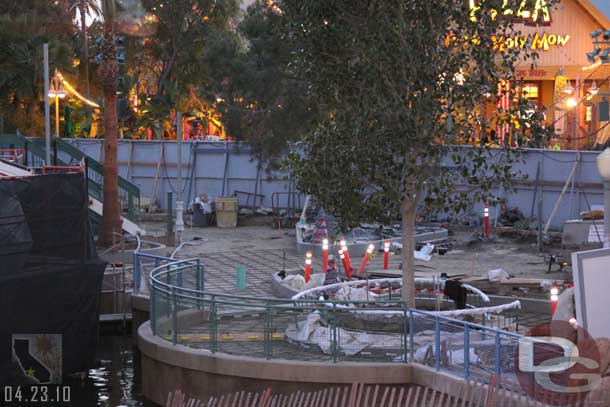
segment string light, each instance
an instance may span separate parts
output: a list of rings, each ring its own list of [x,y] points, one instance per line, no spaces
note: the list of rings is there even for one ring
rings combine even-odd
[[[86,104],[95,108],[101,109],[99,108],[101,108],[98,104],[93,101],[88,99],[80,94],[63,76],[58,70],[57,74],[63,85],[66,89],[67,91]]]
[[[602,62],[599,60],[594,63],[590,65],[587,66],[583,66],[582,69],[583,71],[587,71],[591,70],[596,69],[602,65]]]

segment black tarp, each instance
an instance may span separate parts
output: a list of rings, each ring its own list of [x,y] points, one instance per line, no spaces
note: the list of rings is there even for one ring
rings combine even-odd
[[[13,357],[14,334],[36,335],[40,334],[61,335],[62,349],[62,373],[64,377],[68,374],[87,370],[93,364],[98,332],[100,293],[105,265],[98,257],[88,226],[88,196],[83,173],[70,174],[55,174],[18,178],[0,179],[0,384],[14,383],[24,378],[21,369]]]

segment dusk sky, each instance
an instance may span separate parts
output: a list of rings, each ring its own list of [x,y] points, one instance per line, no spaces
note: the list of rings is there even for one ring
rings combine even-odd
[[[595,4],[599,10],[605,13],[606,17],[610,19],[610,0],[591,0],[593,4]],[[606,27],[609,28],[610,28],[610,27]]]

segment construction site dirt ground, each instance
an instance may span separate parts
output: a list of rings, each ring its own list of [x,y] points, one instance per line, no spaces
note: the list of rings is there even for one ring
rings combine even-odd
[[[447,272],[472,276],[485,276],[488,271],[502,268],[512,277],[558,280],[572,280],[572,271],[569,265],[560,272],[558,264],[552,265],[552,271],[548,273],[548,264],[544,259],[551,255],[558,255],[565,261],[570,262],[569,251],[562,250],[558,244],[544,247],[543,252],[539,253],[535,237],[531,238],[497,236],[487,241],[473,239],[474,230],[468,230],[463,227],[450,228],[449,238],[453,243],[452,249],[443,255],[434,254],[430,262],[416,261],[417,270],[428,272],[432,275]],[[294,229],[280,229],[269,226],[242,226],[235,228],[223,229],[215,227],[187,227],[183,233],[183,241],[189,241],[196,237],[202,238],[199,241],[184,247],[180,252],[180,257],[200,257],[205,258],[206,254],[225,252],[284,250],[294,255],[296,244]],[[165,233],[165,223],[148,223],[143,225],[147,235],[158,236]],[[400,255],[391,254],[390,265],[396,267],[400,264]],[[383,257],[381,253],[376,253],[375,260],[379,261]],[[278,270],[282,264],[277,264]]]

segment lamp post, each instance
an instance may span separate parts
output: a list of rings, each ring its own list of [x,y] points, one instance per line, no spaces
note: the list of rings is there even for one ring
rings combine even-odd
[[[55,73],[52,79],[49,87],[48,96],[51,98],[55,98],[55,106],[56,132],[55,136],[59,138],[59,99],[63,99],[67,94],[64,89],[62,81],[59,74],[57,70],[55,70]]]
[[[599,173],[603,179],[604,199],[604,248],[610,248],[610,148],[606,148],[603,152],[598,155],[597,160],[597,167]]]

